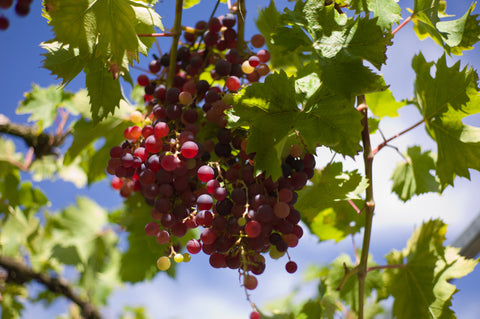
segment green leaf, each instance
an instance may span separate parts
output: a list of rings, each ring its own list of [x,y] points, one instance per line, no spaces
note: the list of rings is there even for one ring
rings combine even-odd
[[[341,53],[334,57],[326,59],[324,58],[319,60],[319,66],[322,83],[323,83],[334,92],[347,98],[364,94],[382,91],[387,88],[382,77],[372,72],[371,69],[363,65],[361,58],[355,58]]]
[[[417,76],[415,83],[415,90],[418,106],[426,122],[427,129],[431,137],[437,142],[438,152],[436,171],[443,189],[448,185],[453,185],[455,175],[470,178],[469,168],[480,170],[480,128],[469,126],[462,123],[462,119],[469,115],[480,113],[480,99],[477,86],[478,76],[474,70],[466,67],[461,71],[459,62],[448,68],[444,55],[435,65],[436,71],[434,79],[429,73],[434,63],[427,63],[421,54],[413,58],[413,66]]]
[[[390,89],[386,89],[386,90],[378,92],[371,93],[366,95],[366,102],[368,106],[372,113],[379,117],[383,117],[387,116],[392,117],[397,117],[398,115],[397,111],[402,107],[406,105],[406,101],[397,102]]]
[[[116,108],[119,107],[121,100],[125,100],[119,80],[114,78],[107,70],[101,61],[97,61],[89,63],[86,69],[86,85],[88,90],[88,94],[90,98],[92,118],[95,123],[97,123],[108,117],[110,114],[114,114]]]
[[[90,118],[91,114],[90,111],[90,102],[87,91],[85,89],[81,89],[76,92],[70,99],[65,101],[64,106],[71,114],[76,115],[80,115],[85,118]]]
[[[385,29],[389,29],[392,25],[399,22],[401,18],[401,9],[396,0],[350,0],[350,9],[354,10],[358,13],[363,12],[368,12],[370,11],[374,13],[374,17],[378,17],[377,24],[381,27]]]
[[[435,270],[436,280],[433,291],[436,298],[435,302],[430,307],[435,317],[443,319],[454,317],[454,312],[450,307],[453,305],[451,301],[454,294],[458,291],[454,285],[450,283],[453,279],[458,279],[467,275],[473,271],[479,260],[467,259],[459,254],[460,248],[446,247],[444,257],[437,262]]]
[[[64,164],[69,166],[76,163],[81,159],[81,164],[86,172],[89,185],[105,176],[106,164],[110,158],[109,151],[112,145],[119,145],[124,139],[123,131],[130,123],[116,117],[111,117],[95,125],[92,121],[83,120],[77,121],[73,127],[73,141],[70,147],[65,154]],[[94,148],[94,143],[100,139],[105,139],[105,143],[100,147]]]
[[[137,35],[137,26],[145,26],[145,14],[149,15],[148,25],[153,33],[155,26],[162,28],[159,18],[155,11],[143,3],[132,0],[79,0],[47,0],[45,4],[49,7],[48,14],[51,19],[50,23],[58,41],[89,54],[94,53],[98,56],[110,57],[112,62],[122,65],[126,56],[131,64],[133,58],[138,60],[138,53],[147,54],[147,49]],[[146,13],[143,8],[148,9]]]
[[[257,19],[255,20],[258,30],[265,38],[266,44],[271,56],[271,58],[269,62],[272,68],[276,68],[288,66],[300,66],[300,61],[298,55],[299,51],[295,50],[295,54],[290,53],[283,47],[278,45],[272,40],[275,35],[276,40],[283,44],[288,43],[288,41],[283,41],[282,33],[277,33],[277,28],[283,28],[286,26],[281,21],[281,15],[276,9],[274,1],[271,1],[269,6],[259,10]]]
[[[78,75],[84,68],[87,62],[86,55],[81,55],[79,48],[72,48],[69,46],[56,41],[51,41],[47,42],[41,43],[42,48],[49,52],[42,54],[45,58],[43,61],[43,67],[51,71],[53,75],[56,75],[57,77],[62,79],[62,85],[66,85]]]
[[[184,0],[183,3],[183,8],[186,9],[190,8],[200,3],[202,1],[200,0]],[[222,0],[219,2],[226,3],[227,3],[227,0]]]
[[[442,11],[442,6],[440,0],[417,0],[415,2],[412,20],[415,24],[414,29],[421,40],[430,37],[445,50],[447,54],[461,55],[464,50],[469,50],[473,49],[473,45],[480,40],[480,21],[477,20],[478,15],[473,15],[472,13],[475,7],[475,3],[473,3],[464,15],[460,18],[454,20],[444,21],[440,21],[440,17],[444,15]]]
[[[127,199],[125,207],[116,213],[118,217],[117,223],[123,226],[128,233],[128,239],[129,247],[121,256],[120,278],[123,281],[134,283],[152,279],[158,271],[156,266],[156,262],[159,257],[164,255],[166,249],[166,245],[159,245],[154,238],[150,237],[145,234],[145,225],[152,220],[150,215],[151,207],[147,206],[139,195],[133,195]]]
[[[4,287],[2,287],[2,298],[0,299],[0,303],[2,311],[1,319],[14,319],[21,318],[21,313],[25,306],[17,299],[23,298],[22,299],[28,296],[28,292],[26,287],[12,283],[6,283]]]
[[[321,240],[328,240],[332,239],[338,242],[352,233],[358,232],[364,224],[364,220],[347,201],[352,198],[354,193],[358,194],[366,185],[361,176],[357,171],[349,172],[342,171],[342,163],[332,163],[312,178],[312,185],[306,186],[303,190],[299,191],[298,199],[295,207],[301,212],[304,221],[315,235]],[[351,200],[358,208],[361,204],[361,200]]]
[[[234,108],[229,110],[230,127],[250,127],[247,151],[248,153],[255,152],[255,166],[257,171],[264,171],[275,179],[281,175],[282,152],[286,144],[292,142],[291,136],[299,135],[302,139],[298,141],[306,146],[308,151],[313,153],[318,145],[325,145],[345,155],[352,156],[356,155],[361,148],[359,142],[361,135],[361,116],[353,106],[353,99],[347,99],[332,93],[326,89],[310,87],[311,83],[318,83],[318,79],[310,83],[302,82],[299,87],[293,77],[288,77],[284,71],[267,76],[264,83],[255,83],[244,90],[243,94],[238,94],[235,98]],[[297,95],[300,100],[315,92],[305,103],[303,110],[298,107],[298,103],[295,99],[296,87],[300,90],[310,91],[306,94],[301,93]],[[300,75],[303,80],[304,75]],[[269,123],[268,127],[264,123]]]
[[[86,86],[90,97],[92,117],[94,121],[98,122],[114,112],[124,98],[118,78],[121,75],[126,81],[131,83],[131,78],[127,68],[135,59],[138,63],[139,53],[146,55],[149,48],[155,39],[145,37],[141,39],[136,34],[145,33],[153,33],[156,27],[163,29],[160,18],[156,12],[149,6],[139,1],[131,0],[46,0],[45,5],[48,9],[47,17],[56,35],[56,42],[48,47],[45,62],[47,67],[55,74],[63,78],[64,83],[70,81],[82,67],[86,74]],[[73,61],[73,68],[68,69],[66,65],[69,61]]]
[[[61,212],[51,216],[48,227],[49,226],[58,242],[53,249],[53,257],[63,263],[76,265],[80,260],[83,264],[88,264],[88,260],[96,251],[96,241],[107,221],[107,212],[90,199],[83,197],[78,197],[76,205],[69,206]]]
[[[57,113],[57,108],[62,107],[64,102],[72,97],[72,94],[64,91],[60,88],[53,85],[47,88],[42,88],[34,84],[33,83],[31,92],[25,94],[25,100],[21,102],[16,111],[17,114],[30,114],[29,121],[37,122],[39,127],[39,132],[51,126],[55,120]]]
[[[292,126],[300,111],[295,100],[295,86],[293,77],[288,77],[284,71],[267,76],[264,83],[255,83],[244,90],[244,94],[235,96],[235,107],[229,111],[230,119],[230,124],[233,128],[246,125],[250,126],[250,133],[247,150],[248,153],[256,152],[255,161],[255,169],[258,171],[264,171],[275,180],[282,175],[281,168],[281,151],[278,151],[276,147],[292,132]],[[263,124],[269,122],[268,126]]]
[[[2,230],[0,233],[0,246],[3,255],[15,257],[20,255],[23,248],[27,246],[27,240],[29,236],[37,231],[40,226],[39,219],[34,216],[34,214],[29,214],[27,209],[23,211],[18,207],[13,207],[9,206],[2,223]]]
[[[337,288],[341,282],[345,274],[345,265],[351,269],[355,267],[355,265],[348,255],[342,254],[333,261],[333,263],[328,266],[328,272],[325,283],[327,286],[327,293],[333,296],[336,296],[351,306],[354,311],[358,311],[358,289],[359,281],[354,276],[348,279],[340,292],[337,291]],[[365,282],[365,296],[368,297],[372,295],[373,290],[379,289],[383,286],[383,281],[381,273],[377,271],[368,272]],[[367,264],[369,268],[378,265],[372,261],[370,256]]]
[[[391,40],[392,36],[388,33],[384,33],[376,24],[376,19],[359,18],[355,20],[350,20],[341,30],[332,32],[331,36],[324,36],[314,41],[314,46],[318,51],[322,57],[330,59],[342,53],[343,58],[354,57],[352,60],[363,59],[370,62],[379,70],[386,60],[386,47],[392,44]]]
[[[450,309],[452,296],[456,291],[455,287],[447,281],[455,278],[459,278],[471,272],[478,261],[464,259],[458,255],[459,249],[442,247],[445,239],[446,226],[441,220],[430,220],[417,229],[409,240],[406,248],[401,251],[393,251],[386,256],[389,265],[402,265],[397,268],[390,268],[385,270],[384,277],[387,290],[394,298],[393,311],[393,316],[398,319],[407,318],[453,318],[453,313]]]
[[[430,172],[430,171],[435,169],[436,158],[428,151],[422,153],[420,146],[409,147],[405,155],[404,153],[405,161],[398,164],[393,173],[392,178],[393,182],[392,189],[398,196],[401,200],[406,201],[410,199],[415,195],[418,195],[430,192],[441,192],[440,184]]]

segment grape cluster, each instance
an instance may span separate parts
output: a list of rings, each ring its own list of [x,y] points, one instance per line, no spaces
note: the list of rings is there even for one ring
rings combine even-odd
[[[269,73],[269,52],[260,48],[266,43],[262,35],[254,35],[249,43],[258,53],[237,50],[236,18],[231,14],[197,23],[195,29],[189,27],[184,34],[185,43],[178,49],[176,60],[176,73],[171,87],[167,88],[165,79],[170,65],[169,53],[154,58],[149,64],[150,75],[142,74],[136,80],[144,89],[147,112],[134,111],[129,118],[134,124],[124,131],[125,142],[111,149],[107,172],[113,176],[112,185],[124,198],[139,191],[151,207],[152,221],[145,226],[146,234],[155,238],[158,243],[169,245],[168,253],[157,260],[159,270],[168,270],[172,260],[182,263],[201,251],[208,255],[212,267],[238,269],[245,289],[256,289],[257,278],[265,269],[265,252],[275,259],[287,254],[286,272],[294,273],[298,266],[287,253],[288,248],[296,246],[304,232],[298,224],[302,216],[294,207],[297,197],[297,193],[313,175],[315,164],[314,156],[306,152],[300,144],[293,144],[282,166],[283,176],[275,181],[264,173],[255,174],[255,154],[247,154],[248,131],[240,129],[232,130],[227,128],[226,110],[233,107],[233,94],[242,87],[258,80]],[[199,238],[189,240],[186,245],[187,253],[181,254],[174,246],[174,239],[185,236],[188,229],[200,228]],[[199,76],[209,71],[213,85]]]
[[[30,10],[30,6],[33,0],[17,0],[14,9],[15,12],[18,16],[23,17],[29,14]],[[8,29],[9,25],[9,20],[5,15],[1,14],[0,15],[0,30],[4,30]],[[0,10],[4,10],[8,9],[13,6],[14,0],[0,0]]]

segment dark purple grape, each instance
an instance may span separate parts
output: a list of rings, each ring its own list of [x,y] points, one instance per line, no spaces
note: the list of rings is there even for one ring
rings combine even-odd
[[[226,14],[225,14],[222,20],[222,24],[226,27],[228,28],[232,28],[235,24],[236,22],[236,18],[234,14],[228,13]]]
[[[229,75],[231,71],[231,63],[224,59],[221,59],[217,61],[215,65],[215,70],[218,75],[222,77],[225,76]]]

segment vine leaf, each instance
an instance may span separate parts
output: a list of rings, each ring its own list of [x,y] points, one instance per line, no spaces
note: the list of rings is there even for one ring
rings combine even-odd
[[[454,278],[458,278],[471,272],[478,261],[465,259],[458,255],[459,249],[442,247],[445,239],[446,226],[441,220],[430,220],[417,229],[407,243],[407,247],[400,251],[393,251],[386,256],[389,265],[404,265],[404,267],[385,269],[384,278],[388,293],[394,297],[393,310],[393,316],[400,319],[417,317],[426,318],[451,318],[452,311],[450,309],[452,295],[456,292],[455,286],[447,282]]]
[[[129,248],[121,255],[120,266],[119,274],[122,281],[135,283],[151,279],[157,273],[156,260],[166,253],[167,245],[159,245],[154,238],[145,235],[145,225],[152,221],[150,214],[151,207],[147,206],[141,198],[137,195],[133,195],[126,200],[125,205],[121,210],[114,212],[111,218],[115,219],[114,222],[122,225],[128,233]],[[175,268],[173,264],[169,270],[168,274],[172,276],[174,275]]]
[[[198,4],[200,4],[201,0],[184,0],[183,3],[183,8],[186,9],[190,8]],[[226,3],[227,3],[227,0],[222,0],[219,2]]]
[[[396,117],[399,115],[397,111],[401,108],[406,105],[406,101],[397,102],[390,89],[386,89],[386,90],[378,92],[370,93],[366,95],[366,101],[369,108],[373,114],[381,118],[386,116],[391,117]]]
[[[336,290],[345,275],[345,270],[344,265],[352,269],[356,266],[349,256],[345,254],[340,254],[326,269],[327,273],[325,283],[327,287],[327,293],[344,301],[356,312],[358,311],[358,281],[351,278],[347,280],[345,284],[339,292]],[[380,272],[374,271],[376,272],[369,272],[365,280],[365,293],[366,297],[372,296],[372,290],[379,290],[383,284],[383,279]],[[369,255],[368,267],[377,266],[376,264]]]
[[[134,0],[45,0],[47,18],[55,34],[56,38],[42,45],[48,52],[44,54],[44,67],[63,80],[63,84],[67,84],[83,69],[86,74],[86,86],[90,97],[92,118],[95,122],[99,122],[114,112],[124,98],[118,78],[122,76],[126,81],[132,83],[128,70],[134,60],[138,62],[140,53],[146,55],[154,40],[148,37],[139,38],[137,34],[144,33],[153,33],[156,27],[163,29],[160,17],[147,3]]]
[[[321,240],[328,240],[332,239],[338,242],[354,232],[358,232],[364,223],[364,219],[352,208],[348,202],[349,198],[359,207],[361,207],[361,201],[358,196],[367,186],[367,183],[357,171],[348,172],[344,172],[342,168],[342,163],[333,163],[313,176],[312,183],[299,192],[296,208],[301,212],[304,221],[313,233]]]
[[[107,220],[106,212],[94,202],[85,197],[79,197],[77,200],[77,205],[72,205],[64,209],[61,213],[52,215],[50,221],[50,226],[55,228],[52,235],[58,238],[58,243],[53,249],[53,256],[62,262],[68,264],[75,264],[79,262],[86,264],[89,258],[94,252],[96,247],[95,242],[98,235],[102,233],[102,228],[105,224]],[[65,251],[70,252],[66,255],[61,253]]]
[[[350,9],[354,10],[358,13],[363,12],[368,12],[370,11],[374,13],[374,17],[378,17],[377,23],[381,28],[385,29],[389,29],[394,23],[398,23],[401,18],[401,8],[395,0],[351,0],[350,3]]]
[[[437,176],[439,177],[442,188],[452,184],[456,175],[470,178],[469,168],[480,171],[480,132],[480,128],[470,126],[462,123],[462,119],[469,115],[480,113],[480,99],[477,86],[478,76],[474,70],[466,67],[460,71],[460,61],[449,68],[446,64],[445,54],[435,63],[436,71],[434,79],[429,73],[434,63],[425,61],[424,56],[420,54],[414,57],[412,64],[417,75],[415,83],[415,92],[419,109],[425,120],[429,134],[437,142],[438,150],[438,157],[436,167]]]
[[[359,17],[355,19],[339,13],[334,9],[334,4],[326,5],[322,2],[309,0],[305,3],[298,1],[293,11],[287,9],[283,15],[279,13],[272,2],[268,8],[260,12],[257,24],[259,29],[266,38],[269,50],[276,53],[271,56],[278,56],[278,60],[272,60],[272,66],[291,66],[299,69],[304,62],[313,60],[317,61],[320,78],[323,84],[337,94],[349,98],[357,95],[385,90],[386,86],[382,78],[367,67],[363,65],[363,59],[369,62],[378,70],[386,60],[386,49],[391,43],[392,35],[377,25],[377,18],[372,19]],[[296,51],[293,55],[299,57],[292,59],[292,51]],[[296,40],[292,44],[292,34]]]
[[[444,11],[446,5],[444,1],[434,0],[416,0],[414,4],[414,8],[412,16],[412,20],[415,24],[414,29],[420,40],[430,37],[445,50],[448,54],[461,55],[464,50],[469,50],[473,49],[473,45],[480,40],[480,22],[477,15],[472,14],[476,4],[474,2],[462,17],[455,20],[441,21],[440,18],[446,15]]]
[[[125,100],[119,80],[113,78],[101,61],[91,61],[86,68],[86,84],[91,104],[91,108],[92,118],[95,123],[97,123],[111,114],[113,115],[121,100]]]
[[[406,201],[410,199],[415,195],[418,195],[429,192],[440,192],[441,190],[439,182],[436,179],[430,172],[430,171],[435,169],[436,158],[428,151],[422,153],[420,146],[409,147],[406,154],[404,154],[406,161],[398,164],[394,171],[392,176],[393,184],[392,189],[398,196],[401,200]]]
[[[327,90],[316,87],[316,92],[305,103],[307,109],[301,110],[296,99],[306,98],[303,93],[296,94],[296,85],[294,77],[288,77],[284,71],[267,76],[264,83],[255,83],[236,96],[234,106],[229,112],[229,125],[233,128],[245,126],[250,126],[250,135],[248,139],[247,153],[255,153],[255,170],[264,171],[275,179],[281,176],[282,150],[292,134],[301,136],[298,141],[304,144],[309,151],[313,153],[317,145],[326,145],[341,153],[352,157],[357,154],[360,149],[359,140],[361,129],[361,116],[353,106],[353,101],[331,93]],[[314,90],[304,81],[302,87],[305,92]],[[313,85],[318,82],[312,81]],[[335,109],[332,105],[336,105]],[[269,123],[268,127],[265,123]]]
[[[51,126],[54,122],[57,115],[57,108],[62,106],[65,100],[70,99],[73,95],[58,88],[57,86],[53,85],[47,88],[42,88],[34,83],[32,86],[32,91],[25,94],[25,100],[22,101],[16,111],[17,114],[30,114],[29,121],[37,122],[40,131],[41,131]]]
[[[81,166],[85,169],[88,179],[89,185],[105,176],[105,164],[110,159],[109,152],[111,145],[117,145],[123,141],[123,132],[129,123],[117,117],[111,117],[95,125],[93,122],[82,119],[76,122],[72,129],[73,140],[71,145],[65,154],[64,165],[70,165],[78,159],[81,159]],[[101,148],[94,149],[94,142],[101,138],[105,138],[105,143]]]
[[[79,49],[70,47],[70,45],[65,45],[57,41],[51,41],[47,42],[41,43],[41,47],[48,51],[42,54],[45,58],[43,61],[43,67],[51,71],[52,74],[63,80],[62,81],[62,85],[66,85],[76,77],[83,69],[87,63],[87,59],[85,55],[81,55]]]
[[[110,57],[111,61],[121,65],[126,57],[130,63],[132,58],[138,61],[138,53],[147,54],[147,48],[137,34],[137,27],[145,27],[145,15],[149,16],[149,26],[153,33],[153,25],[162,28],[159,16],[144,3],[132,0],[79,0],[46,0],[45,4],[48,9],[48,14],[50,18],[50,24],[56,36],[56,40],[79,50],[84,53]]]

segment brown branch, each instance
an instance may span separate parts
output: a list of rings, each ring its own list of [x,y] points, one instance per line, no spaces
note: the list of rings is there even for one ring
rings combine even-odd
[[[55,154],[54,148],[60,146],[64,141],[66,137],[70,132],[69,131],[55,135],[43,132],[39,132],[35,127],[10,122],[10,120],[4,115],[0,113],[0,134],[3,133],[19,137],[23,139],[28,146],[34,148],[35,157],[39,158],[45,155]]]
[[[0,267],[4,268],[8,273],[7,281],[22,285],[33,280],[37,281],[47,287],[52,292],[63,295],[79,306],[81,310],[82,316],[86,319],[100,319],[101,315],[95,306],[91,303],[82,299],[74,292],[72,288],[66,280],[62,278],[55,278],[43,273],[36,272],[23,263],[10,257],[0,256]]]

